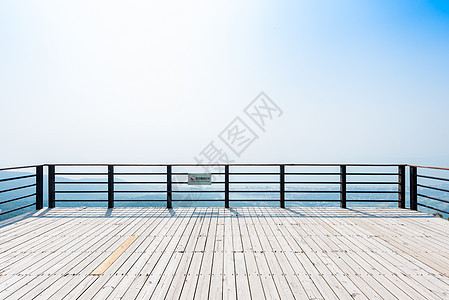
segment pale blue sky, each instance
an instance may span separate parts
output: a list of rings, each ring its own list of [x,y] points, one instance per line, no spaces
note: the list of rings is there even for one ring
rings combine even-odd
[[[265,132],[255,130],[259,137],[240,157],[232,157],[239,162],[402,162],[449,165],[449,54],[449,1],[169,1],[0,1],[0,166],[34,163],[67,162],[191,162],[209,142],[214,141],[227,152],[226,146],[219,143],[218,135],[237,116],[244,117],[243,109],[263,90],[283,109],[283,115],[269,123]]]

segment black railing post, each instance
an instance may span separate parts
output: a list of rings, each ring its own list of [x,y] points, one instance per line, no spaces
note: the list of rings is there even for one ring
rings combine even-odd
[[[417,167],[411,166],[410,167],[410,209],[415,210],[417,210]]]
[[[346,167],[345,165],[341,165],[340,168],[340,207],[342,208],[346,208],[347,193],[346,192]]]
[[[108,165],[108,208],[114,208],[114,166],[112,165]]]
[[[280,206],[281,208],[285,208],[285,167],[284,165],[280,165]]]
[[[36,210],[42,209],[43,207],[43,183],[44,185],[43,178],[43,166],[37,166],[36,169]]]
[[[172,166],[168,165],[167,166],[167,204],[167,208],[171,209],[172,207]]]
[[[230,207],[229,202],[230,198],[229,200],[229,165],[225,165],[225,208],[229,208]]]
[[[405,169],[405,165],[400,165],[399,167],[398,165],[399,183],[398,189],[399,193],[398,202],[398,207],[401,208],[405,208],[405,194],[406,186]]]
[[[48,202],[49,208],[54,208],[55,206],[55,166],[53,165],[48,165]]]

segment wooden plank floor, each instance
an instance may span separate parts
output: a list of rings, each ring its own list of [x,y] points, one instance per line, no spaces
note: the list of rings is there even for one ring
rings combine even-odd
[[[0,223],[0,299],[250,299],[443,299],[449,299],[449,221],[409,210],[388,208],[356,208],[350,209],[328,208],[252,208],[177,208],[170,210],[163,208],[66,208],[44,209],[10,222]],[[102,270],[101,275],[91,275],[99,265]]]

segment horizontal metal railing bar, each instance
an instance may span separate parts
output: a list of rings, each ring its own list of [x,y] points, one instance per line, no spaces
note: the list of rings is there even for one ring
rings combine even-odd
[[[115,200],[115,202],[138,202],[142,201],[147,202],[164,202],[168,200],[164,199],[144,199],[142,200]],[[176,199],[172,199],[172,201],[181,202],[207,202],[211,201],[216,202],[222,202],[225,200],[221,199],[203,200],[194,200]]]
[[[445,181],[449,182],[449,179],[445,178],[433,177],[434,176],[421,175],[417,175],[417,177],[425,178],[430,179]]]
[[[193,167],[210,166],[277,166],[281,165],[288,166],[315,166],[319,167],[334,166],[340,166],[342,165],[352,167],[350,166],[359,167],[388,167],[403,166],[407,166],[407,164],[386,164],[378,163],[380,164],[360,163],[341,164],[335,163],[304,163],[300,164],[294,163],[229,163],[231,164],[203,163],[199,164],[195,163],[163,163],[165,164],[157,163],[150,164],[146,163],[137,163],[133,164],[125,163],[116,163],[112,164],[102,163],[58,163],[56,164],[44,164],[44,166],[52,165],[59,166],[107,166],[111,165],[121,167],[130,167],[137,166],[135,167],[150,166],[156,167],[171,166],[189,166]]]
[[[2,215],[16,211],[22,209],[35,205],[37,204],[35,202],[24,206],[22,206],[8,211],[2,212],[0,212],[0,215]]]
[[[126,200],[122,199],[115,199],[114,202],[139,202],[143,201],[143,202],[147,201],[146,202],[150,201],[157,202],[165,202],[168,200],[164,199],[130,199]]]
[[[114,193],[167,193],[167,191],[165,190],[157,191],[153,190],[149,191],[150,190],[146,190],[142,191],[114,191]]]
[[[296,202],[340,202],[340,200],[318,199],[320,200],[306,199],[285,199],[285,201]],[[347,202],[364,202],[371,203],[382,202],[386,202],[397,203],[399,200],[386,200],[382,199],[364,200],[349,200],[348,198]],[[61,202],[84,202],[82,201],[91,202],[106,202],[109,200],[96,200],[74,199],[67,200],[61,199],[57,199],[54,201]],[[128,202],[151,201],[160,201],[162,202],[167,200],[165,199],[137,199],[139,200],[131,199],[126,200],[122,199],[116,199],[115,202]],[[278,199],[231,199],[228,201],[244,201],[242,202],[251,201],[281,201]],[[198,201],[225,201],[222,199],[208,199],[204,200],[200,199],[196,200],[176,199],[172,199],[172,201],[183,201],[187,202]]]
[[[249,184],[280,184],[280,181],[266,181],[268,182],[260,181],[229,181],[229,184]],[[217,182],[211,182],[211,184],[224,184],[227,182],[219,181]],[[172,184],[190,184],[187,182],[172,182]],[[162,182],[165,183],[167,182]]]
[[[429,169],[442,170],[449,171],[449,168],[439,167],[426,166],[418,165],[412,165],[408,164],[407,166],[412,167],[422,168]]]
[[[256,193],[280,193],[280,191],[261,190],[242,190],[244,191],[240,190],[229,190],[229,193],[253,193],[251,192]],[[221,191],[224,192],[226,191]]]
[[[281,200],[279,199],[229,199],[230,202],[237,202],[235,201],[244,202],[278,202]]]
[[[383,193],[392,194],[396,194],[400,192],[398,191],[346,191],[346,193],[352,193],[357,194],[362,193],[367,194],[376,193],[385,194]]]
[[[94,184],[108,184],[108,182],[80,182],[76,181],[68,182],[61,182],[57,181],[59,182],[55,182],[55,184],[89,184],[87,185]]]
[[[18,190],[30,187],[36,186],[36,183],[28,185],[27,185],[13,188],[0,191],[0,193],[3,193],[11,191]]]
[[[323,176],[328,175],[341,175],[337,172],[286,172],[285,175],[319,175]],[[116,172],[115,175],[123,176],[130,175],[166,175],[166,172]],[[279,172],[230,172],[229,175],[279,175]],[[54,175],[107,175],[107,173],[97,172],[58,172]],[[400,175],[397,173],[384,173],[374,172],[370,173],[366,172],[353,172],[351,173],[347,173],[347,175],[384,175],[382,176],[391,175]],[[191,173],[209,173],[212,175],[225,175],[225,173],[219,172],[209,172],[193,171],[191,172],[173,172],[172,175],[187,175]]]
[[[190,190],[180,191],[172,190],[171,193],[225,193],[225,191],[223,190]]]
[[[0,182],[4,182],[9,181],[22,179],[34,177],[36,177],[36,174],[31,174],[33,175],[28,175],[15,177],[3,179],[0,179]]]
[[[381,200],[383,199],[376,200],[378,199],[370,200],[372,199],[368,200],[348,200],[348,199],[345,201],[350,202],[361,202],[372,203],[385,202],[398,203],[398,200]]]
[[[190,184],[187,182],[173,182],[173,181],[170,183],[175,184]],[[226,182],[211,182],[211,184],[223,184]],[[166,183],[165,181],[164,183]]]
[[[299,200],[291,199],[285,199],[285,201],[294,202],[335,202],[340,202],[340,200],[323,200],[303,199]],[[396,203],[399,201],[397,200],[382,200],[384,199],[376,200],[348,200],[348,199],[345,201],[350,202],[365,202],[369,203],[382,202],[389,202]]]
[[[285,201],[296,202],[340,202],[340,200],[318,199],[319,200],[307,199],[285,199]],[[61,202],[84,202],[82,201],[91,202],[106,202],[109,200],[97,200],[75,199],[57,199],[54,201]],[[349,200],[348,198],[347,202],[369,202],[373,203],[378,202],[388,202],[397,203],[399,200],[386,200],[382,199],[362,200]],[[132,199],[127,200],[121,199],[116,199],[115,202],[120,202],[118,201],[126,202],[131,201],[135,202],[142,201],[166,201],[166,199],[140,199],[136,200]],[[244,201],[242,202],[251,201],[281,201],[278,199],[231,199],[228,201]],[[179,199],[172,199],[172,201],[183,201],[187,202],[196,201],[225,201],[222,199],[193,200]]]
[[[334,176],[339,175],[341,174],[337,172],[330,172],[326,173],[322,172],[295,172],[293,173],[287,172],[286,171],[285,176],[292,175],[292,176],[307,175],[311,175],[326,176],[330,175]]]
[[[37,194],[35,193],[27,195],[19,197],[18,197],[11,199],[0,202],[0,204],[2,204],[15,201],[18,200],[24,199],[30,197],[34,196]]]
[[[430,206],[420,203],[417,203],[418,206],[420,206],[435,210],[443,213],[449,214],[449,212],[443,210]]]
[[[225,173],[219,173],[209,172],[201,171],[197,171],[195,172],[171,172],[172,176],[175,175],[180,175],[187,176],[188,174],[195,173],[205,173],[213,175],[225,175]]]
[[[280,181],[266,181],[268,182],[260,181],[254,181],[256,182],[248,181],[239,181],[235,182],[230,180],[229,184],[280,184]],[[323,184],[336,185],[341,183],[339,182],[326,182],[304,181],[296,181],[292,182],[286,181],[285,184],[312,184],[310,185],[317,184]],[[167,183],[166,181],[152,181],[148,182],[134,181],[128,181],[124,182],[112,182],[115,184],[159,184],[163,185]],[[59,181],[54,184],[106,184],[109,182],[83,182],[72,181],[63,182]],[[353,185],[362,184],[389,184],[396,185],[400,182],[347,182],[347,184],[355,184]],[[172,182],[172,184],[190,184],[187,182]],[[220,181],[218,182],[211,182],[211,184],[223,184],[226,182]]]
[[[340,191],[327,191],[329,190],[324,191],[308,190],[301,191],[297,190],[285,190],[285,193],[336,193],[340,194],[342,192]]]
[[[292,181],[294,182],[285,181],[285,184],[330,184],[328,185],[342,184],[339,182],[322,182],[306,181]],[[279,183],[278,181],[277,183]]]
[[[0,168],[0,171],[15,170],[20,169],[33,168],[37,167],[42,166],[44,165],[29,165],[25,166],[13,167]]]
[[[105,176],[109,174],[107,173],[92,173],[74,172],[58,172],[54,174],[57,175],[62,175],[69,176],[67,175],[76,176]]]
[[[435,197],[430,196],[418,193],[417,192],[417,196],[423,197],[426,198],[433,200],[434,200],[442,202],[449,203],[449,201],[447,200],[440,199]]]
[[[132,173],[124,172],[114,172],[114,175],[123,176],[128,176],[128,175],[132,176],[136,175],[136,176],[140,175],[142,176],[157,175],[161,176],[163,175],[167,175],[167,173],[163,172],[136,172]]]
[[[399,176],[399,173],[363,173],[354,173],[356,172],[349,173],[349,172],[345,174],[348,176],[378,176],[376,175],[383,176]]]
[[[107,189],[106,191],[86,191],[82,190],[80,191],[55,191],[55,193],[108,193]]]
[[[229,181],[229,184],[278,184],[281,182],[279,181]],[[226,183],[224,182],[219,182],[222,183]]]
[[[223,202],[224,204],[224,199],[198,199],[194,200],[178,199],[172,199],[172,201],[181,202],[211,202],[209,201],[216,202]]]
[[[388,185],[388,184],[397,185],[400,183],[398,182],[346,182],[346,184],[351,184],[355,185],[360,184],[366,185],[371,184]]]
[[[160,181],[144,182],[134,181],[130,182],[126,181],[128,182],[113,182],[113,184],[160,184],[164,185],[168,183],[165,181]]]
[[[271,176],[275,175],[279,176],[281,174],[278,172],[230,172],[229,174],[230,176],[237,175],[254,175],[258,176],[263,175],[271,175]]]
[[[287,201],[290,202],[340,202],[340,200],[331,200],[325,199],[323,200],[319,199],[321,200],[302,199],[285,199],[286,203]]]
[[[440,188],[433,187],[425,185],[419,184],[416,185],[416,186],[429,189],[436,190],[449,193],[449,190],[444,189]]]
[[[85,200],[79,199],[67,199],[69,200],[65,199],[66,200],[62,199],[56,199],[53,201],[58,202],[105,202],[109,201],[107,199],[105,200],[87,200],[83,199]]]

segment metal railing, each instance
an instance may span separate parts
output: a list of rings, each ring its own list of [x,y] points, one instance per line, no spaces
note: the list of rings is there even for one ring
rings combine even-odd
[[[423,207],[435,211],[449,215],[449,205],[446,205],[447,209],[435,207],[436,205],[449,204],[449,169],[447,168],[412,165],[409,165],[410,169],[410,208],[414,210],[418,210],[418,207]],[[429,195],[429,191],[434,193],[437,195]]]
[[[410,209],[416,210],[421,207],[449,215],[449,210],[440,204],[449,204],[449,169],[423,166],[399,164],[211,164],[50,164],[0,169],[0,216],[16,212],[34,206],[38,209],[44,208],[44,171],[47,170],[48,196],[48,207],[53,208],[59,203],[80,203],[98,202],[110,208],[128,202],[154,202],[172,209],[179,201],[190,202],[213,201],[222,203],[228,209],[232,204],[261,202],[274,203],[284,209],[287,203],[313,202],[328,203],[333,202],[343,208],[356,202],[363,203],[396,203],[399,208],[406,208],[406,166],[410,169]],[[211,173],[213,178],[211,185],[194,188],[188,186],[187,177],[188,173]],[[84,195],[77,198],[73,195]],[[135,196],[123,197],[130,194]]]
[[[36,209],[43,209],[43,185],[44,181],[43,176],[44,165],[34,165],[32,166],[28,166],[5,168],[0,169],[0,216],[7,215],[20,211],[36,205]]]
[[[227,209],[232,202],[278,202],[280,207],[285,208],[286,202],[339,202],[342,208],[346,208],[348,203],[353,202],[375,203],[386,202],[398,203],[398,207],[405,208],[405,165],[381,164],[228,164],[201,165],[193,164],[117,164],[113,165],[95,164],[58,164],[48,166],[49,208],[55,207],[57,202],[106,202],[109,208],[113,208],[116,202],[137,201],[143,202],[150,201],[165,201],[168,208],[173,208],[173,202],[180,201],[222,201]],[[188,190],[181,188],[187,184],[186,176],[190,172],[195,172],[198,167],[205,168],[214,168],[215,172],[209,172],[217,179],[212,182],[211,187],[204,187],[199,190]],[[149,195],[157,194],[159,197],[148,198],[135,200],[131,199],[117,199],[118,194],[135,193]],[[57,195],[81,194],[104,195],[103,199],[88,199],[58,198]],[[75,184],[92,185],[103,187],[89,190],[71,189],[63,189],[58,187]],[[149,177],[155,176],[160,180],[134,181],[118,181],[117,177],[140,177]],[[95,178],[95,181],[56,181],[57,176]],[[118,186],[142,185],[157,186],[157,188],[141,190],[131,189],[117,189]],[[117,171],[117,168],[145,168],[145,167],[157,169],[149,172]],[[186,193],[199,195],[196,200],[176,197]],[[70,171],[81,167],[94,168],[95,172],[88,172]],[[355,177],[369,177],[374,178],[383,178],[369,181],[351,180]],[[358,170],[361,169],[371,169],[388,168],[388,172]],[[320,195],[330,195],[329,199],[313,199],[315,194]],[[385,197],[364,199],[361,195],[380,195]],[[370,189],[365,186],[391,187],[387,189]],[[295,197],[298,195],[307,195],[307,199]],[[254,196],[259,194],[270,196],[263,198]],[[321,171],[320,168],[330,168],[330,171]],[[297,168],[307,168],[307,171],[301,171]],[[356,189],[362,185],[363,189]]]

